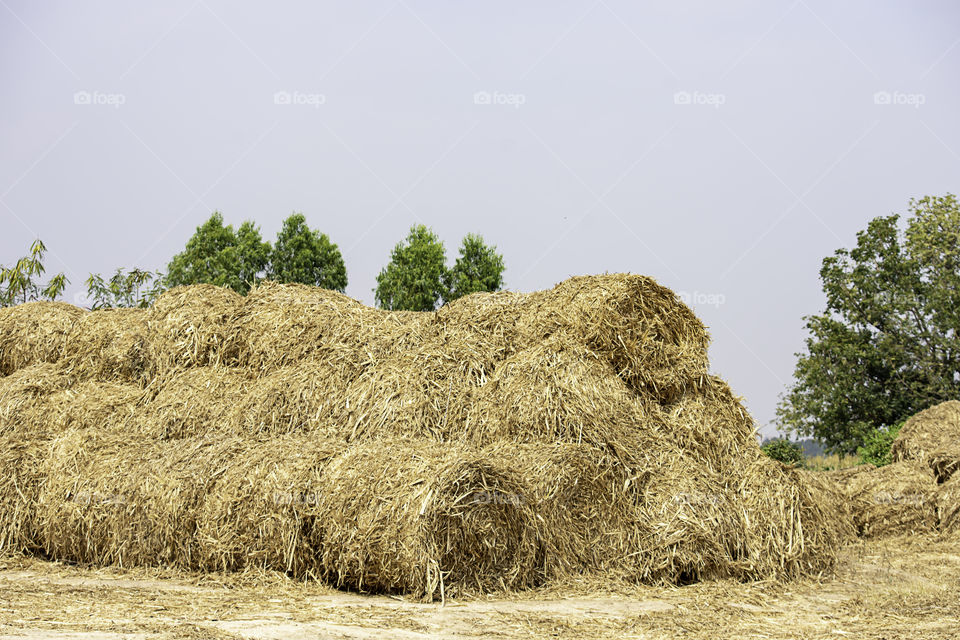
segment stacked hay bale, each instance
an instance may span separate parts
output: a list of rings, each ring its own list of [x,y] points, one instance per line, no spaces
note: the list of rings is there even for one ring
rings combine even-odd
[[[205,285],[168,291],[146,313],[95,313],[64,330],[71,344],[37,354],[16,352],[10,367],[52,358],[51,371],[63,378],[33,462],[20,465],[37,490],[0,502],[3,513],[27,514],[32,524],[15,534],[58,558],[100,563],[169,565],[208,570],[273,569],[354,589],[411,593],[427,598],[469,591],[516,589],[584,575],[608,575],[639,582],[679,583],[716,577],[752,579],[818,574],[830,568],[845,533],[809,478],[760,454],[751,419],[725,382],[707,374],[707,334],[703,325],[673,293],[645,276],[609,275],[568,279],[550,291],[470,295],[431,313],[393,313],[372,309],[337,293],[300,285],[263,284],[246,297]],[[12,433],[27,433],[27,424],[14,423]]]

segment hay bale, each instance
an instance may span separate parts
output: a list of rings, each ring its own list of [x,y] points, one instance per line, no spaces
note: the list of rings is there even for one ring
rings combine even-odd
[[[309,360],[296,364],[285,366],[258,380],[251,382],[228,415],[227,422],[236,434],[251,437],[266,437],[283,434],[321,431],[332,435],[343,432],[348,421],[347,416],[349,409],[345,398],[346,382],[340,370],[328,363]]]
[[[33,433],[0,432],[0,528],[0,552],[24,553],[37,551],[42,548],[38,533],[36,506],[42,482],[40,467],[47,456],[46,449],[50,439],[43,434]]]
[[[252,289],[237,312],[229,339],[231,357],[240,365],[263,374],[307,360],[324,362],[336,368],[349,380],[385,354],[399,353],[419,340],[418,327],[428,322],[432,315],[407,312],[386,312],[367,307],[361,303],[335,291],[305,285],[265,282]]]
[[[61,433],[71,429],[87,429],[101,431],[116,431],[125,430],[134,417],[144,393],[142,389],[138,386],[113,382],[101,382],[90,380],[58,392],[50,397],[50,415],[47,423],[53,433]]]
[[[381,440],[357,443],[326,466],[321,483],[321,498],[315,518],[323,548],[318,562],[325,578],[335,585],[363,591],[403,592],[427,598],[476,590],[482,592],[533,586],[537,581],[536,511],[528,502],[512,498],[523,495],[525,486],[518,470],[493,465],[479,449],[422,440]],[[505,496],[491,501],[488,496]]]
[[[69,380],[58,366],[50,363],[41,363],[22,368],[7,377],[0,378],[0,434],[11,434],[24,436],[46,430],[50,419],[51,397],[69,384]]]
[[[172,375],[158,384],[155,397],[144,396],[142,408],[138,412],[134,424],[137,431],[157,439],[176,439],[215,433],[225,433],[230,431],[230,418],[234,409],[240,402],[253,380],[247,370],[220,366],[206,366],[186,369]]]
[[[453,437],[461,436],[477,444],[500,441],[527,442],[584,442],[599,446],[624,441],[632,442],[634,433],[642,423],[644,417],[633,402],[633,394],[606,359],[563,334],[556,334],[542,343],[517,353],[498,366],[489,381],[480,387],[465,416],[457,415],[453,425],[462,425],[461,433],[453,432]],[[453,410],[458,413],[461,408],[455,401]]]
[[[225,337],[230,329],[229,324],[231,318],[244,299],[231,289],[207,284],[174,287],[160,295],[149,310],[148,322],[150,357],[157,367],[158,374],[165,375],[170,371],[186,367],[197,367],[221,362]]]
[[[636,581],[647,583],[684,584],[709,579],[733,578],[739,580],[790,579],[805,575],[818,575],[831,570],[837,563],[837,547],[847,539],[842,525],[835,522],[836,516],[797,471],[760,455],[740,460],[736,467],[720,473],[692,458],[678,458],[668,454],[644,489],[637,518],[640,537],[634,546],[645,551],[635,559]]]
[[[322,499],[320,479],[327,461],[342,451],[343,446],[311,435],[291,434],[250,446],[231,461],[206,497],[197,518],[200,564],[205,570],[231,571],[249,568],[275,570],[297,577],[316,577],[317,553],[321,545],[316,533],[316,512]]]
[[[608,358],[618,374],[634,389],[645,392],[663,403],[672,402],[687,390],[701,383],[708,366],[707,349],[709,337],[703,324],[695,315],[671,290],[656,283],[652,278],[628,274],[576,277],[565,280],[549,291],[531,294],[525,311],[518,321],[516,329],[520,344],[537,343],[558,330],[579,336],[590,349]]]
[[[701,460],[715,470],[722,470],[730,463],[741,459],[746,455],[751,457],[755,455],[757,446],[754,421],[737,396],[733,393],[728,384],[717,376],[704,376],[703,382],[687,392],[675,403],[662,407],[662,420],[665,425],[664,431],[675,440],[677,448]]]
[[[45,550],[52,558],[78,562],[127,566],[169,566],[188,569],[198,568],[200,558],[196,533],[197,514],[204,500],[220,476],[243,449],[243,442],[237,439],[187,439],[174,442],[160,442],[130,433],[100,433],[89,430],[71,430],[58,437],[51,445],[49,454],[42,462],[40,473],[44,480],[36,505],[38,530]]]
[[[67,336],[73,326],[86,312],[76,306],[61,302],[38,301],[25,303],[11,307],[0,308],[0,375],[8,375],[19,369],[38,363],[56,362],[61,356]]]
[[[90,312],[81,317],[74,325],[67,337],[63,351],[64,372],[77,380],[92,380],[146,385],[155,373],[154,355],[149,345],[148,328],[149,311],[144,309],[104,309]]]
[[[903,461],[873,469],[868,468],[848,473],[842,481],[846,495],[850,501],[854,525],[860,537],[869,538],[912,533],[926,533],[934,530],[937,524],[936,501],[936,484],[927,466],[917,461]]]
[[[906,421],[892,445],[891,452],[894,461],[914,460],[931,466],[940,483],[946,482],[956,469],[960,468],[960,401],[947,401],[929,408],[916,414]]]
[[[533,507],[537,515],[537,523],[530,535],[535,535],[542,554],[535,581],[564,580],[586,576],[631,579],[631,562],[623,562],[636,552],[636,516],[643,489],[650,477],[649,471],[636,471],[626,466],[618,455],[608,449],[582,444],[565,443],[549,444],[540,443],[515,445],[506,441],[482,449],[485,457],[492,465],[505,470],[520,469],[524,490],[514,497],[490,492],[480,497],[488,503],[522,501]]]

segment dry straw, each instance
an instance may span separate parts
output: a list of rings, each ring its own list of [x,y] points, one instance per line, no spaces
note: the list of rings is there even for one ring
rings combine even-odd
[[[947,401],[929,408],[913,416],[905,423],[892,446],[891,450],[894,461],[913,460],[930,465],[937,477],[938,482],[945,482],[960,466],[960,401]]]
[[[828,485],[760,455],[751,418],[723,380],[707,375],[707,334],[701,322],[671,292],[645,276],[607,275],[569,279],[548,292],[473,294],[432,313],[394,313],[371,309],[341,294],[301,285],[262,284],[245,297],[208,285],[173,289],[146,312],[85,313],[60,307],[34,307],[0,317],[12,336],[26,336],[23,349],[2,352],[4,365],[18,370],[0,381],[0,459],[12,472],[0,479],[0,545],[44,549],[55,558],[98,563],[170,565],[198,569],[274,569],[359,590],[409,593],[429,599],[459,593],[496,591],[603,574],[641,582],[679,583],[716,577],[759,579],[819,574],[831,568],[850,527]],[[45,359],[60,362],[22,368]]]
[[[56,362],[61,356],[67,336],[74,325],[85,313],[82,309],[66,303],[41,301],[27,303],[11,307],[0,308],[0,375],[8,375],[19,369],[36,363]]]
[[[876,468],[867,465],[836,474],[835,478],[850,501],[854,527],[861,537],[870,538],[893,535],[930,532],[936,529],[938,522],[936,508],[937,486],[927,466],[915,461],[903,461]]]
[[[218,366],[205,366],[185,369],[177,373],[171,373],[169,377],[155,385],[156,396],[149,400],[149,395],[144,396],[142,407],[137,410],[133,428],[156,439],[176,439],[226,431],[228,418],[244,396],[253,380],[247,370]]]
[[[166,375],[170,370],[218,363],[221,358],[229,320],[244,298],[230,289],[202,284],[173,288],[159,296],[149,311],[148,321],[150,356],[160,374]]]
[[[106,433],[87,430],[71,430],[59,436],[52,444],[39,474],[44,480],[36,506],[38,524],[44,549],[52,556],[81,562],[124,566],[155,565],[195,568],[199,558],[199,547],[196,531],[198,510],[218,477],[225,472],[243,449],[240,439],[187,439],[170,442],[159,441],[128,433]]]
[[[960,535],[960,475],[956,475],[940,486],[938,490],[937,501],[938,514],[941,530],[948,535]]]
[[[148,311],[143,309],[103,309],[84,314],[74,325],[67,337],[63,351],[62,360],[65,373],[78,380],[93,380],[144,385],[152,379],[156,371],[148,335]]]
[[[321,477],[327,462],[342,451],[342,446],[309,434],[290,434],[249,446],[232,460],[206,494],[197,516],[197,533],[199,550],[198,567],[208,570],[228,571],[253,568],[281,571],[297,577],[315,577],[321,541],[318,536],[317,512],[323,499]]]
[[[358,443],[325,467],[316,521],[323,544],[319,564],[324,576],[336,586],[372,591],[403,592],[430,599],[468,590],[487,591],[528,587],[537,583],[537,530],[540,525],[534,506],[527,500],[520,464],[509,467],[495,464],[477,449],[423,440],[389,440]]]

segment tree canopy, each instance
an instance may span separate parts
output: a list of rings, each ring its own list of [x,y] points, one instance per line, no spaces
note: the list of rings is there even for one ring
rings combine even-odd
[[[447,275],[445,249],[443,243],[430,229],[423,225],[417,225],[412,227],[406,239],[395,246],[391,253],[391,259],[377,277],[377,285],[374,291],[377,304],[382,308],[392,310],[431,311],[435,309],[445,294],[445,282]]]
[[[448,302],[473,293],[499,291],[502,287],[505,268],[503,256],[497,253],[495,246],[486,245],[482,237],[471,233],[464,236],[459,252],[459,256],[454,265],[447,273],[444,300]]]
[[[876,217],[857,236],[856,248],[839,250],[823,261],[820,277],[827,302],[825,312],[805,318],[806,331],[805,351],[798,354],[794,384],[782,398],[776,412],[782,428],[800,435],[812,435],[836,452],[852,453],[862,446],[873,428],[893,425],[922,409],[960,395],[960,207],[955,195],[930,196],[910,201],[911,215],[902,229],[898,215]]]
[[[207,283],[231,288],[242,294],[246,294],[252,285],[261,280],[269,262],[271,248],[269,243],[263,241],[258,228],[250,221],[245,221],[235,232],[232,225],[224,225],[222,215],[215,211],[204,224],[198,227],[195,233],[188,241],[184,250],[173,258],[167,269],[166,284],[172,286]]]
[[[270,279],[283,283],[294,282],[317,286],[343,292],[347,285],[347,274],[343,258],[336,244],[332,243],[326,234],[310,229],[303,214],[295,213],[287,218],[279,232],[270,256],[270,266],[268,272]]]

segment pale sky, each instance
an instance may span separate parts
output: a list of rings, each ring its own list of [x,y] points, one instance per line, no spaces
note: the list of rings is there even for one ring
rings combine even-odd
[[[233,225],[252,218],[271,242],[285,217],[297,210],[341,247],[347,265],[350,295],[372,305],[375,277],[412,223],[429,224],[445,242],[451,260],[464,233],[479,232],[505,255],[507,287],[522,291],[546,288],[572,275],[627,271],[650,275],[685,296],[710,328],[712,368],[731,382],[768,435],[777,398],[788,383],[804,337],[802,316],[823,310],[818,274],[821,258],[852,242],[871,217],[904,211],[911,197],[960,191],[960,5],[954,1],[718,1],[643,3],[614,1],[445,2],[412,0],[356,2],[32,2],[0,0],[0,217],[0,263],[11,264],[38,235],[49,247],[48,271],[64,271],[72,282],[65,299],[80,302],[89,272],[112,272],[117,266],[162,269],[215,208]]]

